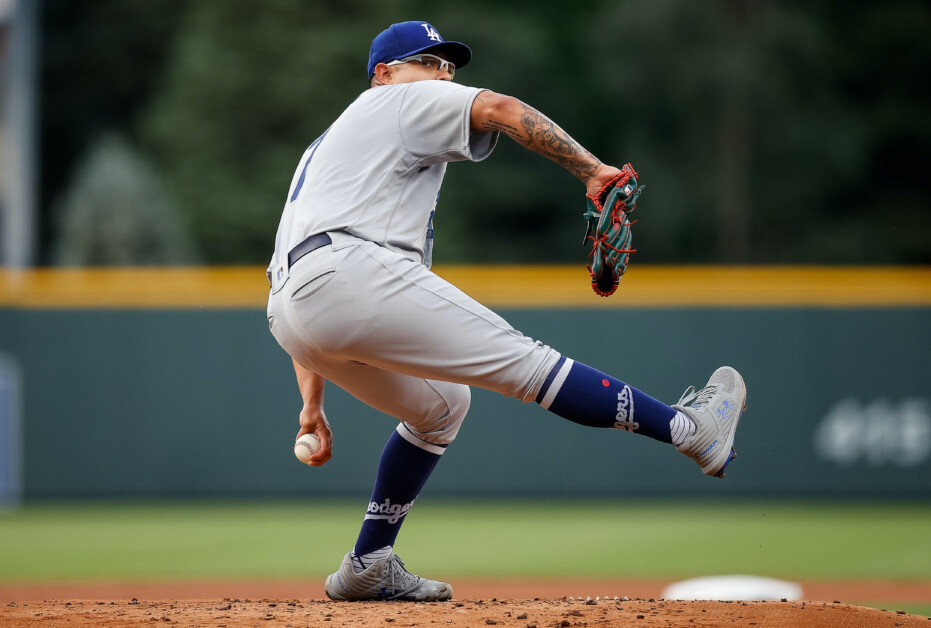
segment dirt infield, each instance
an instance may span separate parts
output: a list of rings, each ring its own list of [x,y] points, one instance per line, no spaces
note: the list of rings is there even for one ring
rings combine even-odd
[[[884,611],[858,606],[821,602],[680,602],[657,600],[516,600],[495,599],[423,604],[394,602],[342,603],[314,600],[269,600],[253,601],[227,598],[222,600],[146,601],[91,601],[87,600],[10,603],[0,611],[0,624],[14,626],[41,624],[45,626],[129,626],[151,623],[185,626],[415,626],[499,626],[531,628],[582,626],[623,626],[652,627],[687,626],[704,627],[739,626],[877,628],[899,626],[930,626],[930,619],[897,611]]]
[[[0,625],[94,626],[126,626],[153,623],[181,626],[416,626],[506,626],[510,627],[629,626],[645,627],[696,626],[842,626],[849,627],[922,626],[931,628],[931,619],[891,608],[884,611],[855,604],[857,600],[880,600],[927,604],[931,597],[931,583],[801,583],[806,596],[818,601],[736,602],[682,602],[657,599],[665,583],[657,581],[572,581],[565,582],[457,581],[455,601],[435,604],[389,603],[336,603],[325,600],[320,583],[296,582],[99,583],[95,584],[0,585]]]

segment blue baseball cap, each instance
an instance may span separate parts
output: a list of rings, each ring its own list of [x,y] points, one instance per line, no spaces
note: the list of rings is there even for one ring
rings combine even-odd
[[[376,64],[389,62],[431,49],[442,51],[458,70],[471,60],[472,52],[468,46],[459,42],[445,41],[433,26],[423,21],[408,21],[393,24],[373,39],[367,68],[369,78],[373,77]]]

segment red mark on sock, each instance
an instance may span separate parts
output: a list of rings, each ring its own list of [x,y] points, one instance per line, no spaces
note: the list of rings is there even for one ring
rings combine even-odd
[[[610,384],[609,380],[605,379],[602,380],[602,385],[605,387],[609,387],[610,385]]]

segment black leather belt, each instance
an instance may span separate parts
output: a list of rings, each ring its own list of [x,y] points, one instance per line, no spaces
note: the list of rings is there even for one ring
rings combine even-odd
[[[288,254],[288,266],[289,270],[299,259],[319,248],[328,245],[332,243],[331,237],[326,233],[319,233],[308,237],[293,248]]]

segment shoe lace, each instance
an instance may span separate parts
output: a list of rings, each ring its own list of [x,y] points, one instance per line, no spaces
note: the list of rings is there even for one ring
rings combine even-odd
[[[389,561],[388,567],[391,589],[394,592],[408,589],[411,585],[416,583],[419,579],[419,577],[409,572],[406,568],[403,561],[398,555],[394,554]]]
[[[697,410],[708,404],[717,390],[717,385],[710,385],[696,391],[694,386],[689,386],[680,398],[676,405],[683,406],[687,406]]]

